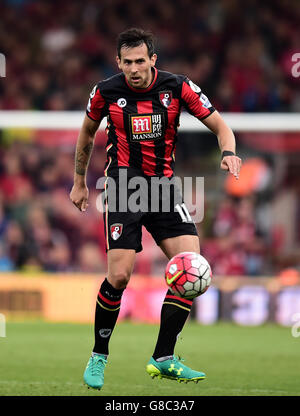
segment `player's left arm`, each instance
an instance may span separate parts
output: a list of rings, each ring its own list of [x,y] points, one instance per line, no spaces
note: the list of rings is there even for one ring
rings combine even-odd
[[[236,154],[236,146],[234,134],[230,128],[225,122],[217,110],[213,107],[208,98],[199,87],[186,77],[182,80],[181,97],[182,103],[189,113],[196,117],[205,125],[217,136],[220,149],[222,153],[222,160],[220,166],[222,170],[227,170],[231,173],[238,179],[241,166],[241,159]]]
[[[206,126],[217,136],[220,149],[222,153],[222,158],[220,166],[222,170],[227,170],[232,173],[238,180],[242,162],[240,157],[236,156],[236,143],[235,138],[233,132],[230,127],[226,124],[224,120],[216,110],[207,117],[200,121]]]

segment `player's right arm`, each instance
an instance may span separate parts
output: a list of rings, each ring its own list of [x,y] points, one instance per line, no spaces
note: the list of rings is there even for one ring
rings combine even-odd
[[[90,118],[86,115],[83,122],[78,138],[76,146],[75,159],[74,180],[74,184],[70,193],[70,198],[74,205],[81,211],[85,211],[87,207],[88,195],[89,193],[86,180],[88,166],[90,158],[93,148],[95,135],[99,127],[100,121],[95,121]]]
[[[107,115],[107,110],[105,101],[100,93],[99,84],[92,89],[86,110],[86,114],[78,138],[76,146],[75,159],[74,184],[70,193],[70,198],[74,205],[81,211],[85,211],[87,207],[88,195],[89,193],[86,180],[88,166],[94,144],[94,139],[102,118]]]

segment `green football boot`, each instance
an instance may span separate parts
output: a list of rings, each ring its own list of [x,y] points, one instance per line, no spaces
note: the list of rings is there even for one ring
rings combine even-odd
[[[172,359],[170,359],[160,362],[158,362],[151,357],[151,358],[147,365],[146,370],[149,375],[153,378],[155,377],[176,380],[179,382],[184,382],[186,383],[192,381],[196,383],[206,378],[206,375],[202,372],[195,371],[186,366],[182,363],[183,359],[174,355]]]
[[[94,355],[96,356],[91,356],[86,367],[84,374],[84,381],[87,385],[89,387],[100,390],[102,387],[104,383],[104,373],[105,367],[107,363],[105,356],[101,355]]]

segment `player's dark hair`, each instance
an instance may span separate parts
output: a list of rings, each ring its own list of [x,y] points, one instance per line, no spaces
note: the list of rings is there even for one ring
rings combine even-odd
[[[148,50],[148,54],[151,59],[154,53],[154,38],[152,33],[148,31],[144,31],[143,29],[135,28],[131,28],[127,30],[120,33],[117,39],[117,49],[118,57],[121,58],[121,51],[120,53],[122,47],[131,48],[139,46],[145,43]]]

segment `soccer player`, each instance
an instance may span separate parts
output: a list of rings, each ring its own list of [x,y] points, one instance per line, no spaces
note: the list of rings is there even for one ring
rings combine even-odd
[[[135,177],[152,178],[172,178],[180,113],[182,107],[200,120],[217,136],[222,156],[220,167],[238,178],[242,160],[235,155],[235,139],[232,131],[226,124],[199,87],[186,77],[159,70],[155,67],[156,59],[152,34],[141,29],[132,28],[119,35],[117,45],[117,63],[121,73],[98,83],[91,92],[86,113],[76,146],[74,182],[70,195],[70,199],[80,211],[86,211],[88,204],[88,189],[86,183],[87,168],[92,151],[95,134],[102,119],[107,116],[107,158],[104,169],[107,179],[113,178],[118,195],[120,183],[120,174],[126,172],[127,179]],[[181,210],[173,208],[166,212],[159,208],[158,212],[134,212],[130,210],[110,209],[109,194],[110,184],[106,190],[104,221],[108,273],[101,286],[97,297],[94,328],[95,344],[84,374],[84,381],[90,387],[101,389],[104,382],[104,370],[107,362],[109,341],[118,317],[123,293],[129,281],[134,265],[136,253],[142,250],[141,241],[143,224],[169,259],[182,251],[200,252],[199,239],[195,225],[182,200],[180,206]],[[175,296],[168,289],[162,306],[160,328],[154,352],[145,370],[152,376],[164,377],[181,381],[198,381],[205,378],[205,373],[189,369],[174,353],[176,340],[186,321],[192,306],[192,301]],[[117,200],[118,207],[128,201]],[[128,189],[128,198],[133,191]],[[159,195],[159,204],[164,196]]]

